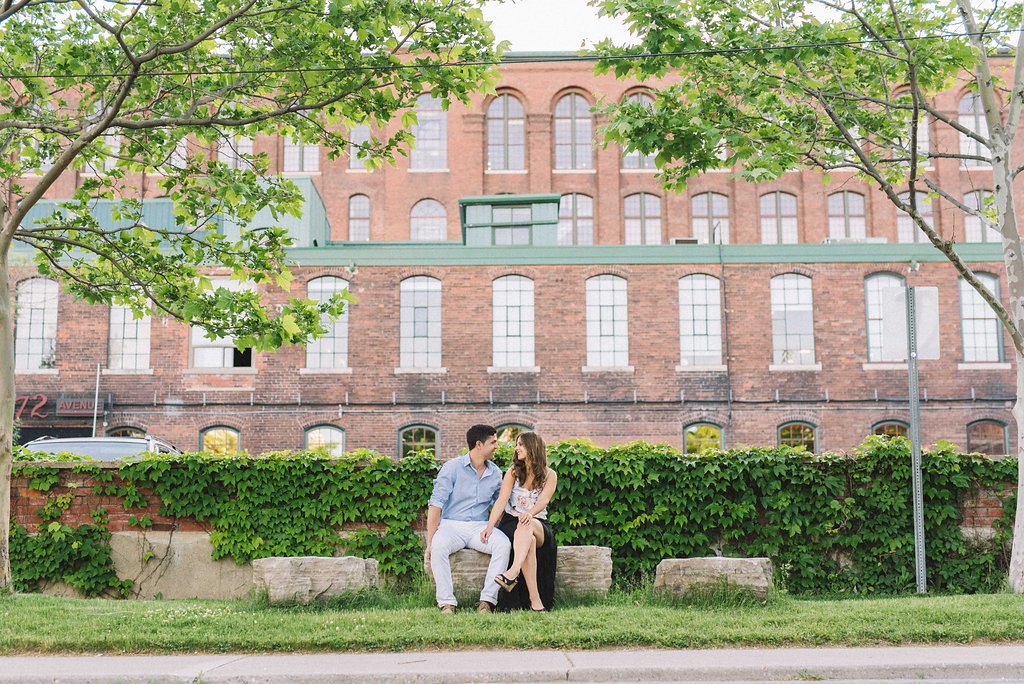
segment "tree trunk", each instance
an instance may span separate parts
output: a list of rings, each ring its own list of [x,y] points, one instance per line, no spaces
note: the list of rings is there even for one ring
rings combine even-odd
[[[1013,413],[1017,427],[1017,437],[1018,477],[1016,490],[1017,494],[1015,517],[1009,569],[1009,582],[1014,593],[1024,593],[1024,356],[1017,352],[1016,359],[1017,395]]]
[[[8,250],[3,250],[0,254],[0,592],[9,589],[11,585],[9,548],[9,538],[11,507],[12,436],[13,430],[15,396],[14,373],[13,322],[13,305],[10,291],[8,263]]]

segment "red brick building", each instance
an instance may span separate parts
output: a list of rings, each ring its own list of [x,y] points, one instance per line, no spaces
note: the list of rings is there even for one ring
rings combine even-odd
[[[602,119],[589,111],[599,99],[643,98],[643,86],[593,75],[589,64],[552,62],[539,60],[505,66],[498,94],[442,112],[428,96],[421,99],[416,150],[392,166],[368,172],[359,158],[329,160],[316,148],[268,137],[251,144],[307,191],[307,215],[294,223],[296,285],[316,297],[346,286],[360,299],[327,338],[309,347],[245,354],[164,317],[135,321],[122,313],[74,301],[25,266],[17,268],[16,385],[23,440],[46,434],[91,434],[94,390],[99,376],[98,434],[145,430],[185,449],[237,444],[250,451],[294,448],[320,440],[396,454],[404,443],[434,443],[443,455],[458,453],[466,427],[475,422],[535,428],[550,440],[584,436],[602,444],[641,439],[681,445],[717,442],[725,446],[803,443],[814,449],[851,449],[875,430],[900,430],[909,419],[906,364],[886,360],[892,344],[881,328],[881,292],[902,284],[939,288],[939,360],[921,362],[922,437],[1000,453],[1014,440],[1012,347],[981,300],[882,196],[849,174],[835,173],[827,185],[816,172],[789,173],[773,183],[751,184],[717,171],[693,180],[684,193],[663,191],[650,160],[593,144]],[[923,201],[940,232],[1003,293],[1001,248],[988,231],[948,203]],[[969,203],[992,186],[991,169],[937,157],[930,172]],[[974,100],[966,91],[945,93],[935,105],[967,125],[979,125]],[[941,122],[929,122],[921,147],[934,151],[960,149],[960,133]],[[49,199],[69,196],[84,173],[63,176]],[[154,221],[170,210],[164,199],[152,198],[146,206]],[[155,183],[142,176],[136,180],[148,197]]]

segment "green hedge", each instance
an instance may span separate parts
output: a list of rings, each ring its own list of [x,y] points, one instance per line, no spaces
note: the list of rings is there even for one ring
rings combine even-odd
[[[550,517],[560,544],[611,546],[617,579],[630,580],[651,573],[662,558],[714,555],[772,557],[779,580],[790,592],[901,592],[914,590],[909,450],[905,440],[871,437],[852,455],[813,455],[785,448],[712,451],[695,457],[666,446],[640,442],[603,449],[584,441],[566,441],[549,447],[550,462],[560,478]],[[438,463],[426,453],[397,461],[366,451],[356,451],[336,461],[314,452],[221,457],[204,454],[153,457],[120,465],[120,477],[85,463],[74,468],[93,475],[98,492],[120,496],[128,510],[148,505],[146,490],[159,500],[160,514],[209,522],[215,558],[230,557],[241,563],[260,557],[280,555],[332,555],[340,542],[350,553],[379,559],[383,571],[398,577],[419,571],[423,546],[413,530],[428,498]],[[1016,480],[1016,460],[957,454],[949,444],[925,455],[925,502],[930,589],[946,592],[992,591],[1002,584],[1007,562],[1003,549],[1013,524],[1005,515],[995,541],[972,547],[960,532],[962,499],[974,487],[1002,489]],[[52,506],[37,536],[18,529],[12,539],[12,570],[23,587],[45,579],[92,577],[93,594],[116,586],[106,559],[91,546],[85,562],[57,554],[74,531],[59,524],[60,506]],[[56,469],[20,462],[17,469],[48,490],[57,483]],[[495,460],[507,465],[512,450],[501,448]],[[90,526],[88,539],[102,542],[104,537]],[[1004,507],[1013,511],[1012,491]],[[145,515],[137,523],[147,528]]]

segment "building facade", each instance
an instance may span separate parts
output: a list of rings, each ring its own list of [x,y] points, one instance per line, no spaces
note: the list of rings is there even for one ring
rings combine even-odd
[[[180,154],[217,154],[230,163],[234,149],[267,154],[274,169],[293,177],[306,193],[306,216],[289,226],[296,238],[293,295],[302,288],[314,299],[347,287],[359,300],[321,341],[272,353],[242,352],[162,316],[136,320],[123,311],[76,302],[26,264],[16,267],[16,382],[23,441],[45,434],[91,434],[95,412],[98,435],[149,432],[188,450],[240,448],[255,452],[323,444],[340,449],[369,448],[393,455],[430,445],[444,456],[459,452],[466,427],[475,422],[538,430],[549,440],[584,437],[603,445],[643,438],[682,447],[802,444],[813,450],[851,449],[873,432],[902,432],[909,418],[906,364],[893,355],[892,332],[882,324],[887,292],[904,284],[938,289],[938,360],[921,361],[922,435],[926,444],[942,439],[989,453],[1005,453],[1016,431],[1010,412],[1015,391],[1012,347],[983,301],[886,198],[849,174],[835,173],[827,184],[816,171],[792,172],[771,183],[753,184],[716,171],[694,179],[683,193],[662,190],[650,158],[594,144],[602,119],[590,109],[602,99],[647,98],[643,85],[592,75],[589,64],[545,61],[505,65],[497,94],[445,111],[429,95],[419,99],[416,148],[392,166],[368,170],[356,151],[369,132],[355,128],[351,157],[329,161],[316,147],[276,138],[241,141],[223,150],[182,149]],[[920,198],[924,213],[998,293],[1006,292],[998,236],[948,203]],[[929,170],[966,203],[981,203],[992,185],[991,169],[937,156]],[[935,105],[965,125],[980,126],[977,102],[965,91],[945,93]],[[928,121],[920,144],[933,154],[971,144],[950,126]],[[154,179],[139,178],[151,221],[170,214],[168,201],[153,196]],[[48,200],[69,196],[85,174],[80,171],[63,176]],[[267,291],[270,303],[286,294]]]

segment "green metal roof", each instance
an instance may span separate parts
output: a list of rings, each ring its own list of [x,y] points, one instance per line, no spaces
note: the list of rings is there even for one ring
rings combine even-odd
[[[459,199],[459,205],[462,206],[473,204],[488,204],[492,205],[499,204],[526,204],[546,202],[559,202],[561,195],[557,194],[507,194],[476,196],[468,196]]]
[[[812,263],[861,263],[942,262],[947,258],[930,244],[844,244],[834,245],[812,244],[784,245],[741,244],[729,245],[668,245],[646,246],[605,245],[597,246],[565,246],[467,247],[457,242],[439,243],[347,243],[341,242],[318,248],[291,249],[288,254],[296,264],[304,266],[425,266],[528,265],[731,264]],[[1003,262],[1000,244],[957,244],[956,252],[968,262]]]

